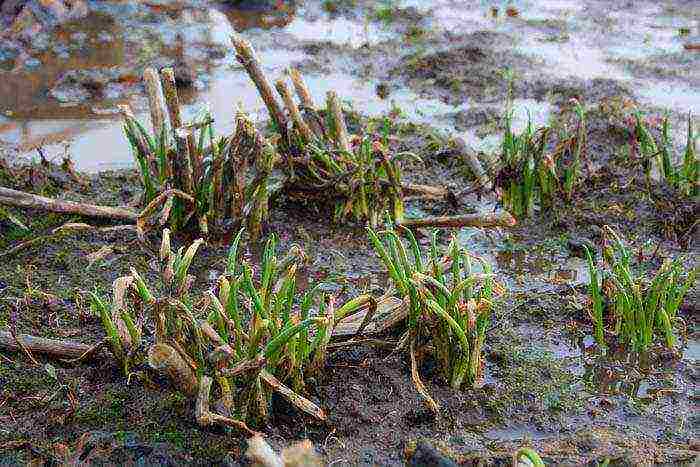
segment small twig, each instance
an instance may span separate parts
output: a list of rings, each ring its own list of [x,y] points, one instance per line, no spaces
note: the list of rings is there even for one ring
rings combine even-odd
[[[15,341],[19,347],[23,352],[35,366],[40,366],[39,362],[36,360],[31,352],[23,342],[21,337],[18,336],[15,331],[14,326],[10,327],[10,332]]]
[[[378,306],[377,302],[374,298],[370,296],[369,306],[361,323],[356,333],[355,338],[361,337],[365,329],[372,320],[377,312]]]
[[[95,345],[84,352],[83,354],[76,358],[72,359],[67,359],[61,360],[67,364],[75,364],[85,360],[93,358],[101,349],[109,347],[109,339],[103,339]]]
[[[406,227],[414,227],[418,228],[423,227],[479,227],[483,228],[504,227],[514,227],[517,223],[514,217],[506,211],[501,211],[492,213],[483,213],[452,216],[448,216],[430,217],[418,219],[403,219],[399,224]]]
[[[321,421],[325,421],[327,417],[324,410],[320,408],[312,402],[296,393],[292,390],[280,382],[270,373],[263,369],[260,373],[261,380],[272,389],[280,394],[283,398],[302,411]]]
[[[24,334],[17,335],[21,340],[21,344],[23,345],[33,353],[38,353],[60,358],[76,358],[81,356],[92,347],[81,343],[43,338]],[[12,351],[23,350],[11,332],[0,331],[0,349]]]
[[[439,406],[430,395],[420,379],[415,349],[415,337],[411,335],[410,340],[411,375],[414,385],[419,393],[422,397],[427,407],[433,412],[435,416],[439,416]]]
[[[227,377],[234,377],[244,373],[255,371],[265,366],[266,360],[263,355],[260,355],[255,358],[241,362],[235,366],[231,368],[225,368],[220,370],[220,374]]]
[[[0,204],[10,205],[9,206],[41,210],[65,214],[76,214],[86,217],[103,218],[135,223],[137,218],[137,213],[123,208],[102,206],[55,199],[49,198],[4,187],[0,187]]]
[[[205,375],[201,377],[195,411],[195,415],[197,422],[200,426],[205,427],[215,424],[227,426],[239,429],[247,433],[252,436],[258,435],[258,433],[250,429],[244,422],[227,417],[211,412],[209,407],[212,378]]]

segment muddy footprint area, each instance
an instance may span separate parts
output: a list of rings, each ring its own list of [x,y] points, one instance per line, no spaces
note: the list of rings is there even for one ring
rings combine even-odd
[[[331,351],[322,375],[308,384],[307,397],[325,409],[329,420],[323,424],[305,417],[283,399],[273,397],[269,420],[259,428],[277,450],[296,440],[310,439],[329,465],[512,465],[512,454],[524,445],[534,448],[548,465],[634,465],[645,464],[694,465],[698,458],[698,284],[694,282],[677,314],[683,323],[673,352],[659,345],[637,357],[616,344],[603,354],[594,342],[584,245],[600,249],[605,225],[621,233],[650,268],[658,268],[665,258],[684,257],[688,270],[698,266],[698,203],[658,183],[648,186],[642,169],[624,156],[629,137],[622,115],[630,104],[671,118],[676,146],[683,144],[687,112],[700,112],[697,88],[699,12],[692,2],[637,2],[610,6],[609,2],[489,2],[472,9],[460,2],[272,2],[262,12],[243,7],[206,3],[86,3],[82,14],[77,2],[58,26],[21,29],[15,21],[13,42],[3,42],[0,58],[7,91],[1,89],[0,143],[9,155],[0,162],[0,185],[56,198],[112,206],[133,206],[142,190],[138,173],[132,168],[95,172],[103,161],[116,167],[134,163],[118,122],[104,117],[117,103],[128,102],[138,111],[146,108],[140,77],[145,66],[174,65],[186,71],[178,79],[185,111],[194,116],[198,102],[209,101],[220,130],[229,133],[235,101],[266,120],[264,106],[234,60],[226,36],[234,29],[247,34],[272,72],[293,64],[303,71],[314,94],[334,88],[345,100],[350,133],[358,132],[370,120],[389,121],[392,150],[417,154],[400,164],[406,182],[448,187],[458,200],[406,199],[406,212],[413,217],[450,215],[496,209],[495,193],[480,187],[452,138],[460,134],[494,176],[505,123],[504,110],[508,98],[516,106],[515,124],[523,129],[529,116],[537,126],[568,120],[573,98],[587,108],[587,160],[575,196],[506,229],[442,229],[438,244],[447,246],[453,233],[461,245],[488,261],[507,292],[495,302],[483,349],[483,381],[479,388],[450,389],[433,358],[424,359],[418,373],[442,413],[436,419],[415,390],[408,355],[394,349],[406,328],[399,327],[370,343]],[[246,465],[246,438],[236,431],[196,426],[193,401],[143,367],[127,379],[109,357],[77,364],[16,352],[0,352],[0,464],[19,465],[63,462],[160,465],[201,464]],[[0,327],[31,335],[94,344],[106,337],[100,319],[90,307],[90,292],[110,296],[113,281],[135,268],[148,279],[156,278],[152,260],[134,233],[120,224],[33,210],[11,210],[26,228],[0,216]],[[330,208],[279,195],[273,202],[265,232],[278,235],[280,251],[298,243],[307,254],[301,282],[325,281],[328,293],[348,298],[367,290],[380,296],[390,286],[386,271],[369,243],[363,226],[333,222]],[[230,237],[204,246],[191,265],[197,289],[210,289],[225,269]],[[21,154],[38,149],[53,161],[25,162]],[[88,223],[92,229],[55,233],[66,223]],[[429,244],[430,228],[414,230],[421,246]],[[259,247],[245,247],[245,258],[259,258]],[[95,54],[99,40],[108,45],[109,56]],[[178,245],[189,245],[195,234],[175,238]],[[65,152],[78,166],[59,164]],[[86,23],[95,28],[74,36]],[[40,20],[38,7],[28,10]]]

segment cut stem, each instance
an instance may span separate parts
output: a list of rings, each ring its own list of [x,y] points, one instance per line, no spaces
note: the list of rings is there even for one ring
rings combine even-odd
[[[280,132],[285,132],[287,128],[287,120],[281,107],[275,97],[271,86],[263,71],[260,63],[251,44],[240,35],[236,33],[231,35],[231,40],[236,52],[236,57],[239,62],[246,70],[249,76],[256,86],[275,124]]]

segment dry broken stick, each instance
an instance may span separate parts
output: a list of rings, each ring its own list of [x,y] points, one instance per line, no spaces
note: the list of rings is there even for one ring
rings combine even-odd
[[[485,190],[489,188],[490,180],[487,174],[484,170],[473,148],[470,147],[462,137],[455,137],[453,140],[458,150],[464,157],[472,172],[476,178],[479,188]]]
[[[289,68],[288,72],[291,79],[302,108],[307,125],[311,128],[314,134],[319,138],[323,136],[324,132],[321,121],[322,117],[318,116],[316,112],[317,110],[309,89],[300,72],[294,68]]]
[[[260,377],[264,383],[297,408],[320,421],[325,421],[327,417],[324,410],[320,408],[315,404],[307,399],[299,395],[276,379],[272,374],[263,369],[260,372]]]
[[[333,91],[329,91],[327,94],[327,105],[331,120],[333,125],[333,129],[339,149],[348,153],[351,152],[351,148],[346,123],[343,115],[342,110],[337,94]]]
[[[289,74],[296,92],[301,102],[303,107],[307,108],[310,110],[315,110],[315,105],[312,97],[308,87],[301,74],[297,69],[293,68],[289,68]]]
[[[476,227],[483,228],[506,227],[514,227],[517,223],[514,217],[506,211],[500,211],[493,213],[482,213],[464,215],[431,217],[416,219],[404,219],[398,224],[407,227]]]
[[[49,198],[4,187],[0,187],[0,204],[16,207],[34,209],[65,214],[73,214],[88,217],[125,221],[131,223],[135,223],[138,216],[136,212],[122,208],[102,206],[55,199]]]
[[[367,324],[365,320],[368,313],[371,313],[371,308],[365,309],[341,322],[333,329],[333,338],[345,338],[358,335],[360,330],[362,330],[362,335],[379,335],[398,325],[406,319],[408,312],[408,308],[403,300],[397,298],[387,294],[377,301],[377,306],[372,320]]]
[[[163,104],[163,93],[161,83],[157,73],[153,68],[149,67],[144,70],[144,81],[149,103],[149,106],[153,131],[155,135],[159,135],[163,132],[165,125],[165,116],[167,111]]]
[[[433,199],[445,199],[450,196],[450,192],[447,188],[428,185],[410,183],[406,182],[402,182],[401,185],[404,195],[412,194],[417,195],[422,198]]]
[[[276,88],[282,99],[298,132],[304,141],[305,142],[311,141],[314,137],[312,131],[305,121],[295,101],[289,88],[283,79],[279,79],[275,83]]]
[[[85,354],[91,351],[94,347],[72,341],[50,339],[23,334],[17,334],[17,340],[10,332],[0,331],[0,350],[13,351],[11,352],[21,351],[21,348],[17,341],[19,339],[26,348],[33,353],[44,354],[55,358],[66,359],[70,359],[85,358]]]

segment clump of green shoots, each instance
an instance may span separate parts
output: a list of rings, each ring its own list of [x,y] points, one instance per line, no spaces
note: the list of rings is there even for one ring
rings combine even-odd
[[[576,186],[580,179],[581,163],[586,147],[586,111],[579,102],[575,100],[573,110],[577,120],[575,131],[565,130],[559,137],[559,142],[551,153],[546,152],[551,129],[546,127],[534,130],[530,118],[524,131],[517,136],[512,129],[513,112],[509,103],[505,118],[505,132],[502,144],[501,157],[502,168],[496,177],[496,185],[499,190],[504,206],[517,217],[523,216],[528,217],[533,213],[536,198],[541,207],[551,207],[557,195],[571,201]]]
[[[257,130],[248,117],[240,111],[237,115],[235,133],[229,137],[216,137],[213,127],[213,120],[209,111],[203,111],[193,124],[182,124],[177,93],[172,81],[172,72],[166,69],[162,73],[163,88],[170,118],[169,128],[164,119],[152,118],[154,129],[151,134],[126,107],[122,108],[125,133],[134,153],[143,187],[142,210],[138,223],[139,232],[143,234],[149,221],[157,215],[160,225],[168,224],[173,230],[182,230],[193,224],[205,235],[211,227],[219,228],[226,219],[246,226],[252,237],[260,233],[260,224],[267,217],[268,183],[275,156],[274,148]],[[156,99],[151,105],[153,111],[160,101]]]
[[[688,123],[686,143],[683,154],[678,156],[674,155],[673,143],[670,134],[669,116],[665,116],[661,121],[660,136],[658,140],[654,137],[646,119],[638,110],[634,115],[634,129],[631,133],[632,141],[632,147],[638,151],[642,161],[648,186],[652,184],[652,172],[655,161],[662,178],[668,186],[687,196],[694,197],[700,193],[699,183],[700,179],[700,162],[696,149],[696,138],[693,127],[692,116],[688,114]]]
[[[403,154],[390,154],[388,133],[389,123],[385,120],[381,136],[375,137],[373,126],[366,128],[364,135],[352,138],[350,150],[338,149],[329,139],[315,138],[302,146],[310,158],[302,164],[293,163],[293,184],[297,187],[303,186],[314,187],[322,193],[324,188],[333,191],[334,221],[339,222],[349,218],[375,226],[379,223],[382,213],[389,211],[394,219],[398,221],[402,220],[404,215],[400,169],[397,162]],[[327,191],[323,196],[328,197]]]
[[[370,304],[373,300],[370,296],[362,295],[340,306],[336,306],[334,298],[321,293],[318,285],[303,293],[297,290],[297,271],[304,256],[300,248],[293,246],[284,258],[276,258],[276,239],[272,236],[267,242],[261,257],[259,272],[256,277],[251,264],[239,262],[237,251],[238,237],[229,256],[227,273],[219,279],[218,294],[210,294],[212,304],[209,318],[224,342],[230,345],[232,352],[230,366],[242,365],[247,361],[264,358],[265,364],[250,375],[247,384],[249,390],[240,408],[240,416],[244,419],[265,419],[273,388],[270,384],[260,384],[256,380],[262,378],[264,383],[269,381],[265,373],[273,376],[282,383],[290,385],[297,392],[305,392],[306,381],[311,377],[318,377],[325,367],[328,345],[335,327],[340,321]],[[265,401],[261,406],[254,401]]]
[[[130,275],[119,278],[113,284],[113,300],[109,306],[96,292],[91,294],[92,308],[100,317],[108,339],[112,352],[127,376],[140,357],[138,353],[142,338],[144,323],[150,312],[152,321],[156,324],[156,341],[165,341],[170,336],[177,336],[181,338],[190,331],[195,322],[193,305],[194,301],[190,294],[190,289],[195,279],[188,273],[193,259],[203,240],[197,240],[185,250],[182,248],[175,252],[170,250],[170,231],[166,228],[163,232],[163,245],[161,252],[160,284],[155,287],[148,285],[136,269],[132,268]],[[201,365],[202,361],[201,352],[193,352]],[[190,347],[190,343],[181,342],[186,347]]]
[[[279,149],[283,162],[282,166],[287,177],[286,187],[289,194],[300,194],[304,199],[317,198],[333,202],[335,221],[343,221],[351,218],[375,226],[379,223],[382,213],[389,211],[393,219],[400,221],[404,217],[403,191],[398,160],[409,153],[391,154],[389,140],[390,121],[386,118],[379,132],[371,122],[363,131],[362,135],[349,136],[339,99],[333,91],[327,94],[326,107],[323,111],[317,111],[301,75],[295,70],[289,70],[306,116],[302,116],[285,81],[277,80],[276,86],[291,116],[296,116],[287,131],[283,141],[284,147]]]
[[[259,423],[267,418],[273,392],[279,393],[300,409],[320,419],[326,418],[322,410],[299,394],[305,392],[309,377],[317,377],[324,369],[328,346],[335,326],[345,318],[376,303],[370,296],[362,295],[337,307],[334,298],[321,294],[319,285],[301,294],[297,288],[297,271],[304,259],[301,249],[293,245],[284,257],[277,258],[275,237],[267,241],[259,265],[254,266],[240,259],[239,248],[243,231],[239,232],[230,249],[226,271],[218,280],[215,288],[199,296],[192,292],[194,277],[188,273],[194,257],[203,240],[199,239],[186,249],[171,250],[170,232],[165,229],[160,251],[160,281],[148,285],[134,268],[129,276],[115,282],[115,298],[110,309],[97,295],[93,295],[93,305],[100,314],[114,355],[127,374],[135,363],[135,352],[143,341],[144,323],[148,318],[154,329],[154,338],[149,353],[149,364],[167,375],[187,394],[194,395],[204,380],[207,397],[212,382],[216,382],[223,406],[234,421]],[[138,320],[123,299],[129,292],[138,304]],[[203,417],[201,424],[212,419]]]
[[[385,265],[396,289],[396,294],[405,300],[409,306],[407,339],[411,350],[414,383],[433,410],[438,408],[425,390],[417,374],[416,352],[421,356],[429,347],[439,365],[445,379],[453,388],[458,389],[464,384],[472,386],[478,383],[483,371],[482,352],[486,331],[490,320],[494,296],[503,290],[495,281],[488,263],[469,253],[453,238],[446,250],[440,252],[437,245],[437,231],[433,232],[432,243],[427,259],[423,258],[422,252],[410,230],[404,228],[408,241],[408,248],[392,228],[378,233],[368,227],[368,233],[371,244]],[[473,272],[474,262],[482,264],[483,273]]]
[[[129,376],[132,368],[137,365],[142,339],[142,330],[135,315],[140,306],[137,295],[132,288],[133,276],[126,276],[116,279],[113,285],[113,300],[108,304],[96,293],[91,293],[91,307],[94,313],[99,316],[106,334],[110,349],[125,376]]]
[[[697,278],[697,268],[684,275],[683,258],[665,261],[657,272],[651,277],[643,273],[639,264],[633,264],[633,253],[616,232],[606,226],[605,231],[611,241],[602,249],[606,269],[599,268],[594,262],[591,253],[587,251],[589,271],[590,275],[589,292],[593,308],[594,336],[599,346],[605,346],[605,325],[604,320],[607,315],[614,323],[613,333],[624,343],[631,346],[634,351],[646,351],[661,336],[667,348],[672,348],[675,342],[674,327],[678,319],[677,312],[681,305],[686,294]]]
[[[304,80],[298,70],[289,68],[288,73],[298,100],[294,96],[286,78],[278,78],[272,85],[264,74],[262,67],[250,43],[235,33],[232,38],[238,60],[254,83],[270,114],[274,129],[280,136],[277,140],[277,151],[280,155],[280,168],[284,171],[285,179],[284,187],[287,194],[301,199],[334,203],[335,220],[346,220],[351,217],[374,226],[378,224],[382,213],[388,208],[395,220],[402,221],[404,212],[402,199],[403,191],[397,162],[402,154],[390,154],[387,133],[389,125],[385,125],[383,137],[375,136],[373,127],[368,127],[363,135],[354,137],[348,133],[345,117],[337,92],[327,91],[325,109],[318,109]]]

